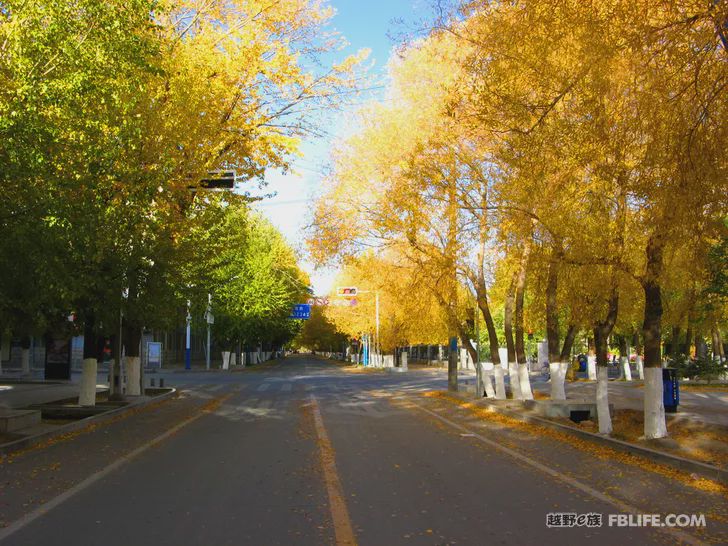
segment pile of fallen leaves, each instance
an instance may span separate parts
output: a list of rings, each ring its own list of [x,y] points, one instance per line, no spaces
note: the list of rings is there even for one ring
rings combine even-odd
[[[710,464],[724,468],[728,468],[728,429],[720,426],[681,419],[679,415],[675,416],[667,415],[667,422],[669,439],[646,442],[644,438],[644,420],[643,413],[637,410],[619,409],[614,411],[612,419],[613,431],[611,436],[616,439],[632,443],[643,443],[651,447],[682,457]],[[594,433],[598,432],[597,422],[587,421],[576,424],[567,419],[554,419],[561,423]]]

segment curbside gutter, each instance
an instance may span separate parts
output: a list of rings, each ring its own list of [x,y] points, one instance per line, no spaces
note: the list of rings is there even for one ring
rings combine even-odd
[[[124,413],[132,410],[141,408],[150,404],[162,401],[173,397],[177,392],[177,388],[170,388],[167,392],[153,396],[147,399],[134,401],[127,405],[109,410],[103,413],[85,418],[72,423],[61,425],[54,429],[2,444],[0,444],[0,459],[19,451],[31,448],[59,436],[84,429],[90,425],[100,424]]]
[[[486,407],[490,410],[524,422],[541,425],[573,435],[594,443],[606,446],[621,452],[641,456],[681,471],[691,473],[728,485],[728,471],[709,464],[687,459],[646,447],[639,446],[620,440],[582,430],[549,420],[538,416],[528,415],[513,410],[500,407],[498,405],[475,401],[478,405]],[[458,395],[463,401],[472,402],[472,398]]]

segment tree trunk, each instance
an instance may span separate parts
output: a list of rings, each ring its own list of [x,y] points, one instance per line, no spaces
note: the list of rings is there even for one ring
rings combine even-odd
[[[476,281],[476,297],[477,303],[485,322],[488,335],[489,347],[491,355],[491,359],[494,364],[500,364],[500,360],[498,352],[499,346],[499,342],[493,318],[489,306],[487,295],[487,291],[484,279],[481,278]]]
[[[608,310],[604,320],[596,323],[594,330],[594,337],[597,371],[597,387],[596,396],[599,430],[600,434],[611,434],[612,430],[611,417],[609,411],[608,388],[608,338],[614,327],[618,315],[619,301],[619,292],[616,274],[612,270],[611,281],[611,291],[608,304]]]
[[[558,269],[559,265],[555,250],[553,250],[548,269],[548,274],[546,292],[546,329],[549,359],[550,364],[560,361],[559,340],[559,326],[557,300],[558,282]]]
[[[693,343],[693,328],[688,318],[688,325],[685,336],[685,341],[682,347],[682,353],[686,359],[684,360],[689,360],[691,356],[691,350]]]
[[[673,362],[678,362],[680,355],[680,345],[679,341],[681,329],[680,325],[676,325],[672,327],[671,336],[671,342],[670,351]]]
[[[533,395],[530,382],[528,363],[526,356],[524,333],[524,307],[526,274],[531,245],[530,238],[521,256],[518,274],[516,279],[515,296],[515,346],[516,358],[521,395],[523,400],[533,400]]]
[[[594,338],[590,337],[587,342],[588,346],[587,363],[587,376],[590,381],[594,381],[597,380],[596,357],[596,350]]]
[[[465,327],[460,323],[458,323],[457,327],[461,341],[462,341],[462,346],[467,352],[473,362],[477,362],[477,351],[471,342],[467,331]]]
[[[560,252],[553,248],[551,255],[548,270],[546,293],[546,325],[551,387],[551,399],[562,400],[566,398],[564,385],[566,373],[566,365],[560,361],[559,341],[559,327],[557,302],[558,280],[558,273]]]
[[[511,391],[512,395],[514,399],[522,399],[516,356],[515,344],[513,334],[513,316],[515,293],[517,278],[517,273],[515,273],[512,278],[505,301],[504,310],[504,331],[506,340],[507,352],[507,366]]]
[[[491,357],[494,367],[494,375],[495,385],[494,397],[498,399],[505,399],[505,387],[503,379],[503,370],[499,352],[499,342],[493,318],[488,304],[486,286],[483,276],[480,273],[475,283],[476,289],[476,295],[478,306],[483,316],[488,334],[488,338]],[[489,381],[489,377],[484,375],[484,381]],[[488,386],[486,382],[486,391]]]
[[[635,367],[638,374],[638,378],[641,380],[644,380],[644,370],[643,359],[642,355],[643,349],[640,340],[639,332],[634,331],[633,340],[633,345],[635,349],[636,356],[635,363]]]
[[[515,362],[516,358],[516,351],[513,333],[513,317],[515,293],[515,288],[516,278],[514,276],[507,292],[504,304],[504,332],[506,343],[508,358],[508,362]]]
[[[708,353],[708,348],[702,333],[698,331],[695,335],[696,359],[704,360],[707,359]]]
[[[83,352],[82,371],[79,389],[79,405],[88,407],[95,406],[96,400],[96,388],[98,368],[98,360],[101,356],[98,348],[100,343],[97,335],[94,331],[94,319],[89,316],[84,324],[84,339]]]
[[[141,362],[140,353],[141,327],[135,325],[128,322],[123,326],[123,335],[125,351],[125,362],[127,381],[127,394],[133,396],[137,396],[141,394]],[[115,368],[115,372],[118,369],[120,373],[120,368]]]
[[[715,327],[716,331],[716,339],[718,346],[718,353],[722,362],[726,360],[725,349],[720,329],[716,323]]]
[[[597,370],[597,384],[596,397],[599,433],[602,434],[611,434],[612,430],[612,424],[609,410],[608,387],[608,361],[607,354],[608,350],[607,341],[609,326],[603,323],[594,327],[594,334],[596,358]]]
[[[531,245],[529,240],[525,247],[521,258],[515,289],[515,343],[516,359],[519,364],[527,364],[524,334],[524,309],[525,289],[527,268]]]
[[[27,335],[23,335],[21,338],[21,371],[23,375],[28,375],[31,373],[30,358],[30,350],[32,342],[31,336]]]
[[[663,266],[663,243],[654,233],[647,243],[646,254],[647,262],[646,273],[642,283],[645,299],[643,328],[644,350],[645,385],[644,410],[644,426],[645,438],[652,439],[666,437],[667,433],[663,395],[661,347],[661,323],[663,311],[661,295],[660,277]]]
[[[622,335],[619,335],[620,359],[620,375],[623,379],[627,381],[631,381],[632,377],[629,359],[629,347],[626,336]]]
[[[571,354],[576,335],[578,332],[578,327],[572,323],[568,328],[564,341],[560,355],[560,362],[570,362],[571,358]]]

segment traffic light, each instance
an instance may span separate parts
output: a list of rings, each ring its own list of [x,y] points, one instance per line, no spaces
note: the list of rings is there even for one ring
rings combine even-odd
[[[200,180],[194,185],[187,186],[190,191],[206,191],[210,192],[221,191],[229,191],[234,189],[237,178],[236,172],[234,171],[217,170],[217,171],[209,171],[207,177]]]
[[[338,287],[337,290],[337,296],[342,297],[353,297],[357,296],[357,288],[355,287]]]

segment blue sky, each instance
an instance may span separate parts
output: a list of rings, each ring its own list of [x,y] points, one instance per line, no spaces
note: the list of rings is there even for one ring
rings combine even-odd
[[[312,199],[321,188],[321,173],[328,160],[328,155],[331,144],[344,133],[345,121],[351,113],[346,110],[337,114],[328,137],[302,143],[303,158],[294,163],[295,174],[283,175],[277,172],[270,172],[266,174],[267,190],[278,194],[273,198],[256,205],[282,232],[296,249],[305,250],[302,229],[308,218]],[[386,66],[394,44],[390,36],[399,34],[403,27],[394,21],[401,20],[411,22],[428,15],[429,5],[428,0],[330,0],[330,4],[338,11],[329,25],[342,34],[349,44],[340,54],[340,60],[364,48],[371,49],[369,61],[374,63],[371,75],[375,80],[384,75]],[[331,269],[314,271],[312,264],[305,260],[302,265],[310,273],[316,294],[325,294],[330,290],[335,272]]]

